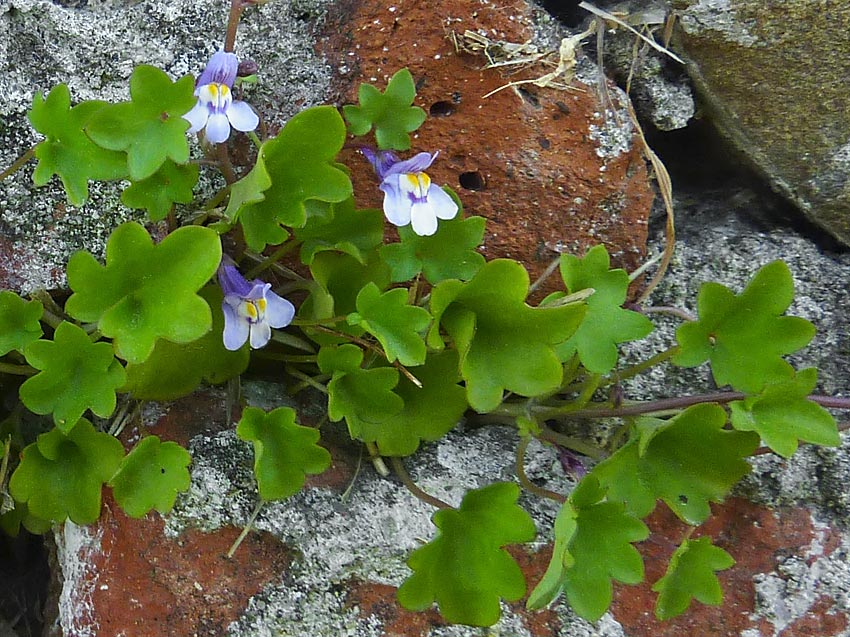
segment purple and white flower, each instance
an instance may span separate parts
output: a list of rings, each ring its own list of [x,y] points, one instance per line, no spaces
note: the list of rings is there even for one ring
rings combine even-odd
[[[191,123],[188,133],[194,133],[205,129],[205,138],[212,143],[220,143],[226,141],[230,135],[231,127],[239,131],[246,132],[256,129],[259,122],[258,116],[248,104],[242,101],[233,99],[231,90],[237,76],[238,58],[234,53],[218,51],[210,59],[206,67],[198,79],[194,93],[198,98],[198,103],[182,117]]]
[[[419,236],[431,236],[437,231],[438,219],[453,219],[458,211],[458,205],[442,188],[432,183],[426,171],[437,157],[438,153],[431,154],[422,152],[409,159],[402,161],[391,151],[374,151],[366,147],[360,150],[370,162],[381,180],[380,188],[385,194],[383,205],[385,215],[390,222],[397,226],[412,224],[413,231]]]
[[[224,293],[222,308],[225,321],[223,340],[226,349],[233,351],[242,347],[246,341],[250,341],[251,348],[257,349],[266,345],[271,337],[271,328],[280,328],[288,326],[294,318],[295,308],[290,302],[271,291],[271,284],[256,280],[251,284],[239,273],[235,265],[223,262],[218,269],[218,279]]]

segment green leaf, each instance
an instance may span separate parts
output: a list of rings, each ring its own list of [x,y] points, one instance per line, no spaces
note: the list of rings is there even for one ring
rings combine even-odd
[[[710,359],[713,377],[718,385],[730,385],[736,390],[748,393],[757,393],[767,384],[779,383],[793,378],[793,368],[781,356],[795,352],[805,346],[815,334],[815,327],[808,321],[798,317],[781,316],[793,301],[793,282],[788,266],[779,260],[760,268],[742,294],[736,295],[724,286],[716,283],[702,284],[698,297],[699,320],[688,322],[679,327],[676,334],[680,349],[672,362],[685,367],[694,367]]]
[[[426,112],[418,107],[412,106],[416,93],[413,77],[408,69],[401,69],[391,77],[384,94],[370,84],[361,84],[358,95],[359,106],[349,105],[343,106],[343,113],[350,126],[351,133],[357,136],[366,135],[374,125],[377,144],[379,149],[392,149],[401,151],[410,149],[410,139],[408,133],[415,131],[426,119]]]
[[[622,503],[625,507],[626,512],[638,518],[646,518],[654,509],[657,502],[658,496],[642,478],[639,472],[639,466],[642,460],[639,451],[638,438],[633,438],[608,458],[596,465],[590,474],[607,490],[607,500]]]
[[[373,250],[364,255],[366,262],[362,263],[349,254],[330,252],[321,252],[315,255],[310,267],[311,273],[316,284],[311,289],[310,295],[299,308],[299,317],[314,320],[348,315],[356,310],[356,298],[360,290],[371,282],[383,291],[389,284],[389,269],[377,256],[377,251]],[[305,332],[316,342],[322,344],[339,343],[346,339],[305,328]],[[363,327],[337,323],[335,329],[357,336],[363,335]]]
[[[0,292],[0,357],[14,350],[21,352],[31,343],[37,340],[43,333],[39,322],[43,312],[42,304],[38,301],[26,301],[13,292],[5,290]]]
[[[422,308],[408,305],[408,290],[404,288],[395,288],[382,294],[375,283],[370,282],[360,290],[356,300],[357,313],[349,316],[348,321],[350,325],[359,325],[376,337],[381,344],[389,362],[397,360],[403,365],[421,365],[426,359],[426,347],[422,335],[430,323],[430,315]]]
[[[34,535],[44,535],[52,529],[53,523],[49,520],[45,520],[33,515],[29,510],[26,503],[15,501],[15,507],[0,516],[0,531],[4,532],[11,537],[16,537],[19,533],[21,526]]]
[[[218,236],[213,230],[197,226],[178,228],[156,246],[143,226],[133,222],[121,224],[111,235],[107,245],[105,266],[100,265],[89,252],[79,252],[71,257],[67,270],[69,284],[74,293],[67,301],[65,309],[73,317],[86,322],[97,322],[101,333],[112,338],[118,355],[131,363],[140,363],[150,355],[157,339],[163,338],[176,343],[188,343],[201,337],[210,330],[212,322],[210,307],[196,292],[214,275],[221,258],[221,248]]]
[[[573,335],[583,317],[585,309],[581,304],[552,308],[533,308],[525,304],[529,283],[528,274],[519,263],[503,258],[488,263],[466,284],[453,279],[441,282],[432,290],[430,311],[435,318],[428,344],[434,347],[438,344],[437,326],[441,325],[452,339],[461,355],[461,373],[466,383],[468,400],[471,407],[480,412],[491,411],[499,405],[505,389],[524,396],[536,396],[557,390],[562,381],[563,369],[553,347]]]
[[[305,201],[312,200],[335,203],[344,201],[352,196],[352,186],[348,175],[335,160],[345,141],[345,126],[337,110],[330,106],[317,106],[302,111],[289,120],[276,137],[264,143],[259,152],[263,163],[257,175],[253,171],[243,179],[249,182],[239,196],[242,200],[235,210],[228,206],[228,218],[240,220],[243,226],[246,242],[253,250],[260,251],[268,244],[280,244],[286,237],[286,233],[279,225],[295,228],[304,226],[307,219]],[[265,189],[262,171],[266,172],[272,184]]]
[[[454,219],[441,221],[435,234],[430,236],[418,236],[409,225],[398,229],[401,242],[383,246],[380,251],[381,257],[391,268],[393,282],[401,282],[411,280],[421,272],[432,285],[448,279],[470,280],[483,266],[486,259],[475,249],[483,240],[486,220],[482,217],[471,217],[464,219],[460,213]]]
[[[19,389],[20,398],[26,407],[37,414],[53,414],[53,419],[57,427],[64,432],[69,432],[88,408],[95,414],[105,418],[111,415],[116,405],[116,389],[125,383],[126,377],[124,369],[114,355],[112,345],[103,342],[92,343],[85,331],[69,322],[62,322],[55,330],[53,341],[39,340],[29,345],[25,351],[26,361],[40,372],[26,380]]]
[[[346,315],[356,310],[356,300],[360,290],[370,283],[374,283],[382,291],[389,285],[389,273],[386,265],[376,258],[376,253],[372,252],[366,255],[366,262],[362,263],[351,255],[329,252],[324,252],[316,255],[311,265],[311,273],[316,281],[332,298],[332,311],[338,315]]]
[[[366,209],[356,210],[353,197],[343,202],[330,206],[331,216],[309,216],[304,227],[294,230],[295,238],[302,242],[300,257],[303,264],[310,265],[318,252],[330,250],[334,250],[348,254],[358,260],[361,264],[365,264],[367,253],[381,244],[383,240],[384,219],[382,211],[375,209]]]
[[[526,607],[531,610],[539,610],[551,603],[561,592],[565,582],[567,570],[575,565],[575,559],[569,551],[569,546],[577,530],[577,513],[571,502],[565,502],[560,509],[555,521],[554,528],[555,541],[551,559],[544,576],[528,597]]]
[[[692,406],[674,418],[653,436],[639,466],[641,477],[660,498],[684,521],[694,525],[703,523],[711,514],[708,502],[721,502],[731,489],[751,468],[744,458],[752,454],[758,446],[758,437],[747,432],[725,430],[726,412],[717,404],[703,404]]]
[[[9,485],[11,495],[18,501],[26,503],[30,513],[41,519],[61,522],[68,518],[77,524],[90,524],[100,516],[102,485],[114,475],[124,455],[123,447],[117,439],[105,433],[97,432],[89,421],[81,418],[67,435],[57,428],[38,436],[37,441],[24,448],[20,463],[11,477]]]
[[[78,207],[88,199],[88,181],[120,179],[128,174],[125,154],[98,147],[85,133],[83,129],[92,116],[106,106],[107,102],[95,101],[85,101],[71,108],[69,88],[64,83],[52,89],[45,100],[40,92],[35,95],[28,117],[34,128],[47,138],[35,147],[35,156],[39,161],[33,175],[35,186],[44,186],[54,174],[60,177],[70,203]]]
[[[191,457],[185,449],[175,442],[161,442],[157,436],[150,435],[144,438],[124,457],[117,471],[109,482],[117,502],[128,515],[135,518],[141,518],[154,508],[161,513],[169,512],[174,505],[178,493],[189,489],[190,481],[188,467],[191,462]]]
[[[257,408],[247,407],[237,427],[237,434],[241,439],[253,442],[255,459],[254,472],[258,485],[260,497],[265,501],[287,498],[301,490],[305,483],[307,474],[320,474],[330,467],[331,457],[328,451],[317,444],[321,435],[317,429],[296,424],[296,412],[289,408],[281,407],[267,413]]]
[[[130,91],[131,101],[107,105],[96,112],[89,121],[85,129],[91,139],[101,147],[109,150],[126,152],[130,178],[134,181],[144,180],[154,174],[168,158],[178,164],[185,164],[190,157],[186,134],[190,122],[182,118],[196,103],[193,78],[187,74],[175,83],[161,70],[149,65],[140,65],[135,68],[130,78]]]
[[[127,381],[120,391],[132,393],[134,398],[141,400],[172,400],[190,393],[204,381],[213,384],[220,384],[243,373],[249,364],[250,350],[246,347],[233,351],[226,350],[223,343],[224,318],[221,308],[223,297],[221,289],[218,285],[207,285],[198,294],[207,301],[212,311],[212,329],[199,339],[185,344],[178,344],[163,340],[158,340],[151,355],[142,363],[126,365]]]
[[[643,559],[632,543],[644,540],[649,536],[649,530],[642,522],[625,511],[623,504],[616,502],[601,502],[574,509],[576,528],[567,549],[574,560],[573,565],[566,569],[563,578],[564,590],[570,604],[577,614],[588,621],[597,621],[611,605],[613,591],[612,579],[627,584],[639,584],[644,578]]]
[[[617,344],[643,338],[653,330],[653,324],[644,315],[621,308],[626,299],[629,282],[628,274],[622,269],[610,269],[610,258],[604,245],[597,245],[588,251],[582,259],[566,254],[561,257],[560,270],[569,293],[591,288],[595,291],[587,300],[587,313],[576,333],[558,349],[561,360],[568,360],[576,351],[585,368],[594,373],[606,374],[616,366],[618,355]]]
[[[407,562],[413,573],[398,590],[398,598],[402,606],[411,610],[426,610],[436,601],[444,618],[450,622],[478,626],[494,625],[500,617],[500,598],[515,602],[525,594],[526,584],[522,571],[504,547],[509,544],[527,542],[534,539],[536,532],[532,518],[516,504],[520,489],[512,483],[495,483],[483,488],[467,492],[459,509],[442,509],[431,517],[439,532],[431,542],[413,552]]]
[[[167,159],[154,174],[144,179],[134,182],[123,191],[121,199],[126,206],[137,209],[143,208],[147,210],[149,218],[153,221],[158,221],[165,218],[171,210],[173,203],[181,203],[185,204],[193,202],[193,190],[198,180],[199,174],[199,168],[197,164],[189,164],[179,165]]]
[[[732,424],[737,430],[757,432],[768,447],[787,459],[796,452],[799,440],[810,443],[828,446],[839,446],[840,440],[837,425],[832,415],[819,405],[809,400],[808,395],[814,390],[817,380],[817,369],[812,368],[799,371],[793,379],[765,386],[759,395],[730,403]]]
[[[701,404],[690,407],[674,418],[664,421],[653,419],[641,419],[632,440],[589,473],[608,489],[608,499],[624,503],[630,511],[641,518],[651,512],[656,499],[661,498],[685,522],[698,526],[710,516],[709,502],[721,502],[731,489],[751,468],[744,458],[752,454],[758,445],[758,436],[747,432],[725,430],[726,413],[718,404]]]
[[[262,202],[265,198],[265,191],[271,187],[272,180],[266,167],[266,153],[268,149],[268,145],[262,145],[258,152],[256,162],[250,171],[243,177],[230,186],[230,196],[224,214],[230,225],[235,223],[241,210],[251,204]],[[286,240],[289,234],[278,225],[273,223],[270,225],[267,243],[278,244]]]
[[[655,609],[656,618],[666,620],[684,613],[694,598],[706,605],[721,605],[723,596],[721,586],[715,572],[727,569],[735,564],[735,560],[724,550],[713,545],[709,537],[702,537],[692,540],[685,540],[677,549],[671,558],[665,575],[653,585],[652,590],[659,593]]]
[[[458,384],[458,357],[454,349],[436,353],[430,353],[424,365],[409,368],[410,373],[423,384],[421,388],[402,375],[392,394],[399,396],[404,404],[402,410],[377,423],[356,419],[354,429],[359,439],[365,442],[375,442],[381,456],[405,456],[413,454],[418,448],[420,441],[432,441],[440,439],[458,423],[467,407],[465,389]],[[347,420],[351,423],[352,417],[348,415]]]
[[[393,368],[385,367],[370,369],[362,369],[363,352],[352,343],[337,347],[325,346],[320,349],[318,356],[318,365],[323,373],[332,374],[332,378],[327,387],[329,396],[328,409],[329,418],[334,422],[346,418],[352,437],[359,437],[358,424],[362,422],[371,423],[380,423],[399,413],[404,406],[402,398],[392,391],[399,381],[399,372]]]

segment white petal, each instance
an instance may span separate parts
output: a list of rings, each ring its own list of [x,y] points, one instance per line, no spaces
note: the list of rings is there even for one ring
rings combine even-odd
[[[271,337],[271,327],[264,321],[250,325],[250,342],[251,348],[256,349],[262,348],[267,344]]]
[[[456,202],[440,187],[432,184],[428,190],[427,199],[433,210],[437,218],[442,219],[452,219],[457,215],[458,209]]]
[[[407,194],[403,192],[399,185],[399,181],[400,175],[390,175],[381,183],[380,188],[385,194],[383,205],[384,212],[387,219],[396,226],[403,226],[410,223],[411,213],[411,202]]]
[[[230,134],[230,124],[226,116],[222,113],[214,113],[209,118],[206,125],[206,131],[205,135],[207,140],[212,143],[220,143],[226,141]]]
[[[417,235],[424,236],[431,236],[436,232],[438,225],[438,221],[430,202],[427,201],[423,202],[417,202],[412,205],[411,210],[412,228]]]
[[[249,337],[249,325],[248,321],[238,315],[232,306],[225,302],[222,306],[225,322],[225,326],[223,332],[223,340],[225,348],[231,351],[239,350]]]
[[[272,292],[268,292],[265,297],[266,301],[266,306],[265,315],[266,321],[271,327],[280,328],[288,326],[294,318],[295,312],[294,306],[287,300]]]
[[[189,112],[183,115],[183,118],[190,122],[191,125],[187,132],[190,133],[194,133],[203,129],[207,122],[209,115],[209,111],[206,105],[199,101],[195,105]]]
[[[246,103],[242,101],[235,101],[230,104],[226,111],[227,118],[234,129],[244,132],[253,131],[258,126],[259,118],[250,106]]]

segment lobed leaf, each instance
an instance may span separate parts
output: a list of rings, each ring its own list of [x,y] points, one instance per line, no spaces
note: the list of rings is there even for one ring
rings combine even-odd
[[[98,145],[109,150],[126,152],[130,178],[134,181],[141,181],[153,175],[169,159],[178,164],[185,164],[189,158],[189,150],[185,132],[191,126],[183,117],[196,103],[193,78],[187,74],[175,83],[161,70],[149,65],[138,65],[130,77],[130,101],[107,105],[99,109],[88,122],[85,129],[90,138]]]
[[[723,596],[721,585],[714,572],[732,567],[736,562],[726,551],[713,545],[710,537],[701,537],[693,540],[685,540],[672,555],[665,575],[652,585],[652,591],[660,593],[655,608],[655,616],[662,620],[670,619],[685,612],[694,598],[706,605],[721,605]]]
[[[116,389],[125,383],[126,377],[125,371],[119,361],[115,359],[112,346],[105,342],[93,343],[83,329],[67,322],[63,322],[55,329],[53,341],[39,340],[30,344],[25,351],[25,356],[29,364],[40,371],[22,384],[19,390],[20,399],[28,409],[38,414],[52,414],[55,425],[64,433],[69,433],[86,410],[91,409],[94,414],[105,418],[111,415],[116,405]]]
[[[91,118],[109,104],[101,101],[85,101],[71,108],[69,88],[64,83],[53,88],[45,99],[40,92],[35,95],[28,117],[35,130],[46,137],[34,150],[38,163],[33,175],[35,186],[44,186],[54,174],[60,177],[70,203],[76,206],[83,205],[88,197],[88,180],[110,180],[119,179],[127,175],[127,163],[125,154],[97,146],[83,130]]]
[[[742,293],[738,296],[724,286],[716,283],[702,284],[698,297],[699,320],[688,322],[679,327],[676,334],[680,349],[672,362],[685,367],[694,367],[709,359],[715,382],[719,385],[730,385],[736,390],[748,393],[757,393],[766,385],[787,381],[793,377],[793,368],[781,357],[803,348],[815,334],[814,326],[807,320],[797,317],[781,316],[793,301],[793,281],[787,265],[779,260],[760,268]]]
[[[431,517],[439,532],[429,543],[413,552],[407,562],[413,573],[398,590],[398,598],[402,606],[411,610],[426,610],[436,601],[441,614],[450,622],[478,626],[491,626],[500,618],[500,598],[515,602],[525,594],[526,585],[522,570],[504,548],[508,544],[532,541],[537,533],[530,516],[516,504],[520,489],[512,483],[495,483],[467,493],[458,509],[442,509]]]
[[[131,363],[140,363],[150,356],[156,341],[161,338],[177,343],[187,343],[198,339],[210,330],[212,322],[210,307],[196,292],[215,274],[221,258],[221,244],[214,230],[197,226],[178,228],[156,246],[143,226],[128,221],[114,230],[107,244],[105,266],[99,264],[91,254],[83,251],[71,256],[67,270],[68,282],[74,292],[67,301],[65,309],[73,317],[85,322],[97,322],[101,333],[113,339],[117,355]]]
[[[121,199],[126,206],[138,209],[142,208],[147,210],[149,218],[153,221],[163,220],[171,210],[174,203],[181,203],[185,204],[193,202],[193,190],[198,181],[199,173],[199,168],[197,164],[185,164],[179,165],[170,160],[166,160],[155,173],[146,178],[132,183],[122,192]]]
[[[382,211],[375,209],[356,209],[354,199],[350,198],[343,202],[329,206],[329,216],[308,216],[307,221],[303,228],[294,229],[295,238],[302,242],[300,257],[303,264],[310,265],[318,252],[331,250],[342,252],[353,257],[362,264],[366,264],[366,255],[383,242],[384,217]]]
[[[347,105],[343,107],[343,113],[349,124],[351,133],[357,136],[365,135],[374,127],[377,144],[379,149],[409,150],[410,146],[409,133],[418,129],[426,119],[426,111],[412,105],[416,95],[416,90],[412,75],[408,69],[401,69],[393,75],[383,93],[370,84],[361,84],[358,94],[359,106]]]
[[[647,539],[649,529],[638,519],[626,512],[622,503],[604,501],[580,507],[573,502],[566,504],[575,507],[575,530],[567,549],[575,562],[563,573],[563,588],[570,604],[577,614],[588,621],[597,621],[611,605],[613,592],[612,579],[627,584],[638,584],[644,579],[644,567],[642,557],[632,543]]]
[[[198,293],[209,305],[212,311],[212,328],[202,337],[189,343],[179,344],[160,339],[156,343],[150,356],[142,363],[126,365],[127,381],[120,391],[129,392],[138,400],[172,400],[190,393],[204,381],[213,384],[220,384],[243,373],[249,364],[250,351],[246,346],[234,351],[227,350],[223,343],[224,317],[221,309],[223,294],[219,285],[207,285]]]
[[[562,381],[563,369],[553,348],[574,334],[584,315],[584,306],[572,305],[553,308],[532,308],[525,303],[529,285],[528,274],[519,263],[504,258],[488,262],[467,284],[452,279],[441,282],[432,290],[430,311],[435,319],[427,341],[432,348],[443,345],[437,330],[441,325],[452,339],[461,356],[461,375],[466,382],[468,401],[471,407],[480,412],[491,411],[499,405],[505,390],[525,396],[536,396],[557,390]]]
[[[13,292],[4,289],[0,294],[0,357],[14,350],[21,352],[31,343],[36,342],[43,333],[40,322],[43,311],[43,305],[37,300],[26,301]]]
[[[586,315],[573,336],[558,348],[560,360],[568,360],[577,352],[581,362],[589,371],[600,374],[607,374],[616,366],[618,355],[617,344],[644,338],[653,330],[653,324],[643,315],[621,307],[626,299],[629,282],[628,274],[623,269],[610,269],[610,258],[604,245],[597,245],[589,250],[582,259],[566,254],[561,256],[560,271],[569,293],[591,288],[595,291],[586,301],[587,309]]]
[[[56,428],[39,436],[36,442],[29,445],[22,451],[20,463],[11,477],[9,484],[10,492],[17,501],[26,503],[30,513],[40,519],[62,522],[69,517],[75,524],[88,524],[96,521],[100,514],[102,485],[114,475],[124,455],[123,447],[117,439],[105,433],[97,432],[89,421],[81,418],[67,434]]]
[[[139,518],[154,509],[164,514],[173,508],[178,493],[189,489],[190,481],[188,467],[191,462],[191,457],[187,451],[177,443],[169,441],[163,442],[156,436],[151,435],[144,438],[123,458],[116,472],[109,481],[116,501],[130,517]]]
[[[724,429],[727,418],[723,408],[715,404],[703,404],[690,407],[653,433],[651,441],[642,456],[639,470],[642,478],[659,497],[684,521],[694,525],[703,523],[711,514],[709,502],[721,502],[732,488],[751,468],[744,458],[752,454],[758,445],[758,437],[751,434]]]
[[[310,294],[299,308],[299,317],[315,320],[347,315],[356,310],[356,297],[360,290],[369,283],[374,283],[381,291],[389,285],[389,272],[387,267],[377,256],[377,251],[373,250],[363,255],[364,263],[349,254],[330,252],[321,252],[315,255],[310,270],[316,285],[312,286]],[[306,328],[305,331],[316,343],[327,344],[344,342],[344,338]],[[334,328],[355,336],[361,336],[364,331],[362,327],[345,323],[337,323]]]
[[[351,181],[341,165],[334,162],[345,141],[345,126],[337,110],[330,106],[317,106],[302,111],[289,120],[276,137],[265,142],[261,147],[257,166],[245,177],[233,186],[239,197],[239,206],[229,205],[226,214],[232,220],[239,220],[242,224],[247,244],[256,251],[261,251],[266,245],[282,243],[288,235],[281,225],[293,228],[303,227],[307,220],[306,201],[311,200],[334,203],[343,202],[353,195]],[[237,185],[247,180],[245,187]],[[272,182],[266,187],[267,178]]]
[[[331,463],[330,452],[317,444],[321,435],[317,429],[297,425],[295,411],[284,406],[267,413],[257,408],[247,407],[237,427],[237,434],[241,439],[253,442],[255,459],[254,472],[261,498],[266,501],[286,498],[298,492],[304,486],[307,474],[319,474],[328,469]]]
[[[427,311],[419,307],[408,305],[408,289],[396,288],[382,293],[374,282],[370,282],[360,290],[357,296],[356,305],[357,312],[348,316],[349,325],[358,325],[378,339],[389,362],[397,360],[403,365],[421,365],[426,359],[426,345],[421,335],[429,325],[431,318]]]
[[[709,502],[721,502],[731,489],[751,468],[744,458],[752,454],[758,445],[758,437],[748,432],[725,430],[726,413],[718,404],[699,404],[691,407],[670,420],[639,419],[634,438],[610,457],[595,467],[591,473],[608,491],[608,499],[623,503],[629,512],[639,517],[647,516],[654,507],[656,499],[662,499],[686,523],[697,525],[705,521],[710,515]]]
[[[458,423],[467,407],[465,389],[458,384],[458,357],[455,351],[448,350],[429,354],[424,365],[409,368],[410,373],[423,384],[421,388],[402,375],[397,385],[392,388],[392,393],[403,400],[403,409],[377,422],[358,419],[355,414],[346,416],[350,429],[356,432],[357,438],[365,442],[375,442],[382,456],[405,456],[413,454],[418,448],[420,441],[434,441],[442,437]]]
[[[471,217],[463,219],[460,212],[454,219],[441,221],[435,234],[430,236],[418,236],[409,225],[397,229],[402,242],[385,245],[380,250],[381,258],[390,266],[393,282],[409,281],[422,272],[428,282],[434,285],[448,279],[470,280],[484,266],[485,258],[475,250],[483,239],[486,220],[482,217]],[[455,201],[459,202],[455,195]]]
[[[399,381],[399,372],[393,368],[385,367],[370,369],[362,369],[363,352],[354,344],[346,344],[338,347],[325,346],[320,349],[318,356],[318,364],[323,373],[332,374],[332,378],[328,385],[328,414],[330,419],[335,422],[345,418],[352,436],[360,438],[359,423],[380,423],[399,413],[404,406],[403,401],[393,390]]]
[[[817,380],[817,369],[811,368],[799,371],[792,379],[778,383],[766,385],[758,395],[730,403],[732,425],[740,431],[756,431],[768,447],[787,459],[796,452],[799,440],[824,446],[837,446],[841,443],[836,422],[832,415],[819,405],[808,399],[808,395],[814,390]]]

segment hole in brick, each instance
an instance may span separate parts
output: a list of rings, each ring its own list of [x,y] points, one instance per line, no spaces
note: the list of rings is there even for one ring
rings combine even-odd
[[[451,101],[441,100],[432,104],[429,109],[429,114],[434,117],[447,117],[451,115],[455,112],[455,106]]]
[[[461,173],[459,177],[459,183],[464,189],[475,191],[480,191],[486,189],[486,183],[484,178],[479,171],[471,171],[467,172]]]

